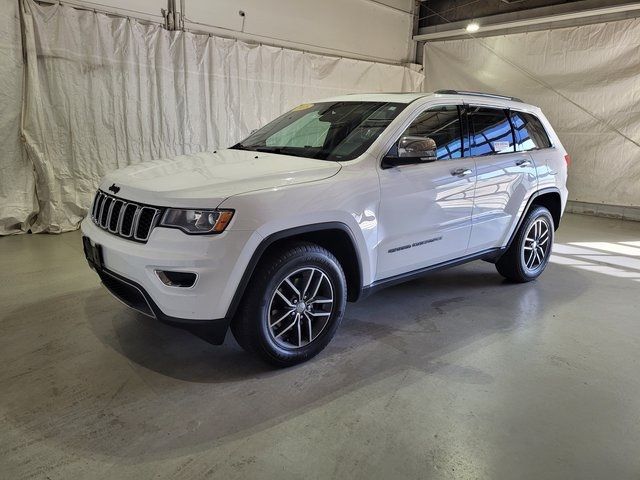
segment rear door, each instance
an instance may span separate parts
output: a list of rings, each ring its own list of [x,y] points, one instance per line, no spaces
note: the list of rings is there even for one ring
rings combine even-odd
[[[557,180],[557,176],[566,165],[563,153],[554,148],[548,134],[539,118],[532,113],[510,110],[510,116],[516,139],[516,150],[529,153],[536,167],[539,190],[548,187],[556,186]]]
[[[516,222],[528,197],[538,184],[535,167],[532,157],[527,151],[517,151],[515,135],[511,123],[509,110],[490,106],[470,105],[467,110],[468,116],[471,155],[476,163],[476,185],[474,197],[472,228],[469,245],[469,254],[505,245],[512,225]]]
[[[379,232],[379,250],[376,280],[390,277],[463,256],[466,252],[470,234],[475,180],[475,162],[464,153],[467,147],[465,129],[460,116],[461,105],[452,104],[429,107],[416,115],[409,126],[401,135],[420,136],[433,140],[436,146],[436,160],[379,170],[381,193]],[[392,150],[397,147],[397,138]]]

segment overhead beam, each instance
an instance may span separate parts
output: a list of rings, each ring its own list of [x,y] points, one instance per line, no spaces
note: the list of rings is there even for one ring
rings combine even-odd
[[[596,20],[600,17],[604,17],[634,12],[640,15],[640,2],[636,2],[626,4],[609,6],[536,17],[530,18],[524,18],[508,21],[491,23],[491,16],[472,20],[480,25],[480,30],[474,36],[484,35],[487,32],[493,32],[534,27],[543,25],[550,29],[556,24],[564,22],[588,19],[590,18]],[[435,41],[470,36],[466,29],[466,25],[471,20],[463,22],[458,22],[450,25],[451,28],[424,33],[413,36],[413,41]],[[517,12],[522,15],[525,12]],[[442,28],[442,25],[437,26]]]

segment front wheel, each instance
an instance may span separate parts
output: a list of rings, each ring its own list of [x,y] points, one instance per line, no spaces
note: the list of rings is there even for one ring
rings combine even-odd
[[[537,278],[545,269],[551,254],[554,237],[554,224],[553,219],[548,209],[542,206],[535,206],[527,215],[510,247],[496,263],[496,268],[500,274],[510,280],[517,282],[528,282]]]
[[[330,252],[315,244],[297,241],[273,252],[260,262],[249,285],[238,315],[231,326],[235,338],[244,349],[257,354],[265,360],[277,366],[285,367],[308,360],[324,349],[334,335],[342,319],[346,304],[346,280],[340,264]]]

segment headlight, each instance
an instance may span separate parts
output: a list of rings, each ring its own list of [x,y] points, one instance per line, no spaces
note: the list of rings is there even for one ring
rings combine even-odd
[[[189,234],[202,234],[221,233],[226,228],[234,214],[234,210],[211,210],[167,209],[160,223],[161,226],[178,228]]]

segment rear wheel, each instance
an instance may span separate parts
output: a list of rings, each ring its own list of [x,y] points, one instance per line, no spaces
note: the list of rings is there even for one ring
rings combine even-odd
[[[535,206],[527,215],[508,251],[496,262],[496,267],[499,273],[508,279],[517,282],[528,282],[537,278],[545,269],[551,254],[554,235],[554,226],[553,219],[548,209],[542,206]]]
[[[249,285],[238,315],[232,324],[232,331],[239,344],[246,350],[257,354],[265,360],[278,366],[289,366],[308,360],[325,348],[335,333],[342,319],[346,303],[346,283],[344,274],[338,261],[329,251],[317,245],[305,242],[296,242],[288,245],[270,254],[259,264]]]

